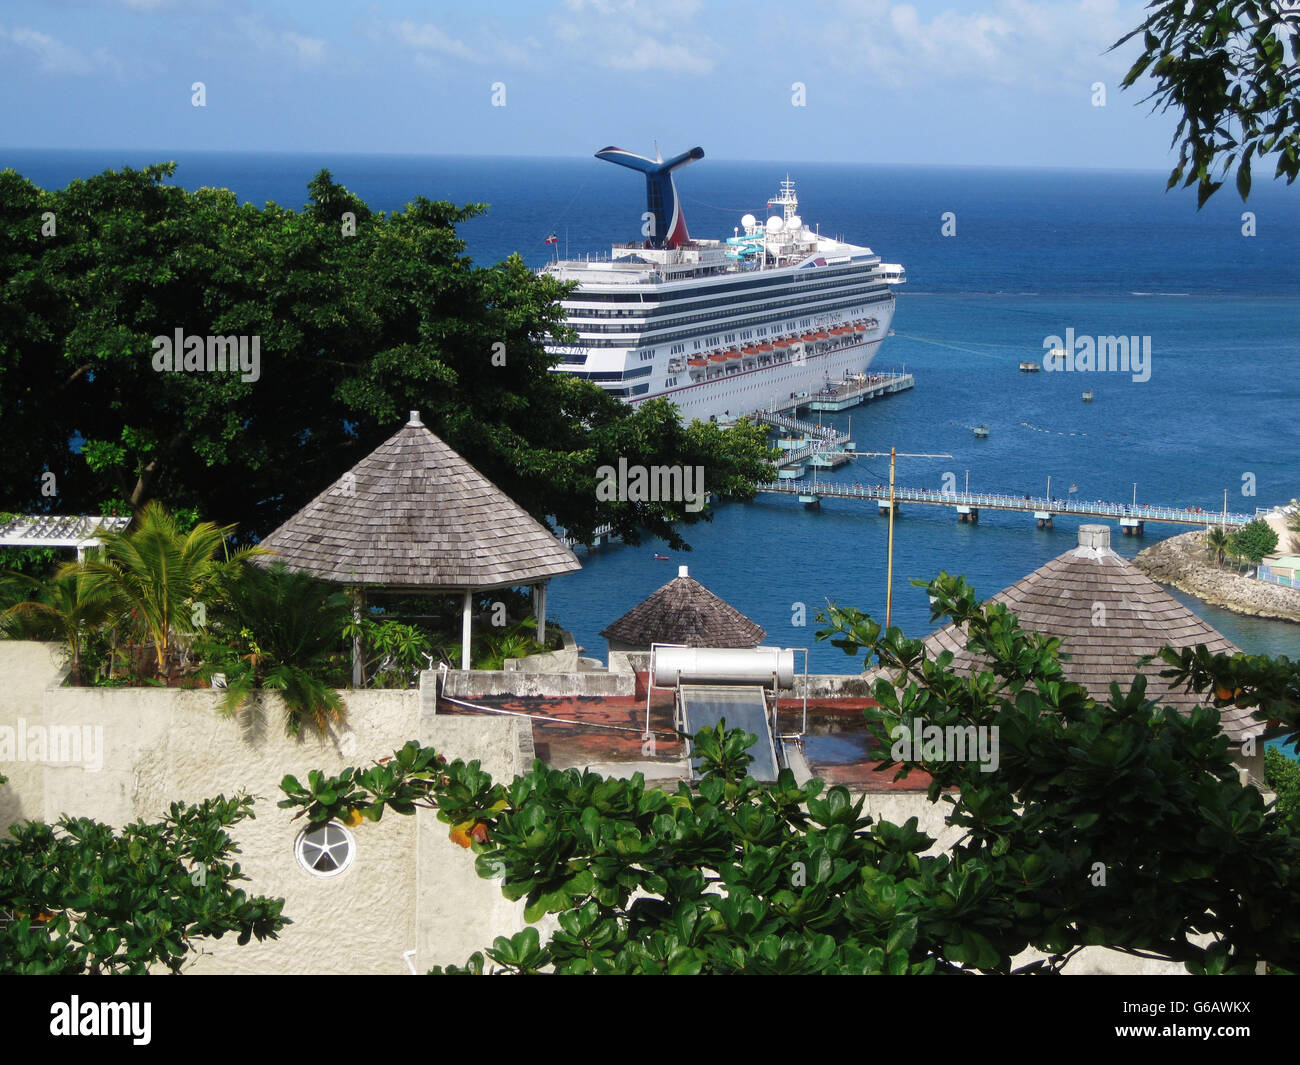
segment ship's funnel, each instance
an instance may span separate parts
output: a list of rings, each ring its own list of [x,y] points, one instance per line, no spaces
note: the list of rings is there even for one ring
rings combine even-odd
[[[652,248],[677,247],[689,241],[689,236],[672,177],[672,171],[704,156],[703,148],[696,147],[666,161],[649,159],[611,146],[596,152],[596,157],[644,173],[646,178],[647,208],[653,219],[653,231],[648,235]]]

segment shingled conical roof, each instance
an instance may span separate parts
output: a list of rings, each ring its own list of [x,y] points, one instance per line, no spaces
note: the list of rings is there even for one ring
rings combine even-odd
[[[1112,680],[1125,690],[1138,671],[1147,676],[1147,697],[1186,713],[1209,701],[1208,696],[1173,688],[1158,674],[1166,666],[1158,660],[1139,670],[1137,660],[1168,645],[1179,649],[1204,643],[1211,653],[1236,653],[1238,648],[1109,546],[1109,526],[1085,525],[1079,528],[1079,546],[1053,559],[991,598],[1016,614],[1023,629],[1062,638],[1061,652],[1071,659],[1061,663],[1066,678],[1085,687],[1095,699],[1106,700]],[[953,669],[966,675],[980,661],[966,649],[965,629],[950,624],[924,639],[928,655],[953,652]],[[1253,719],[1250,710],[1229,706],[1220,709],[1222,730],[1235,742],[1263,731],[1263,724]],[[881,667],[868,674],[871,681],[891,674]]]
[[[607,639],[631,646],[649,648],[653,642],[672,643],[695,647],[747,648],[759,645],[766,634],[762,628],[688,575],[687,568],[683,566],[676,577],[601,632]]]
[[[261,542],[290,568],[341,584],[423,590],[493,588],[533,583],[581,568],[577,558],[547,530],[420,422],[416,411],[410,422]]]

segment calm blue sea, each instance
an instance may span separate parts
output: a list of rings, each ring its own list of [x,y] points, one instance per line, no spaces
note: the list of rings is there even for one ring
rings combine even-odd
[[[1162,173],[885,167],[741,163],[704,159],[677,175],[690,229],[698,237],[728,236],[746,210],[758,214],[787,171],[797,180],[803,218],[907,266],[893,329],[875,366],[913,370],[917,389],[837,417],[864,451],[947,452],[953,459],[900,459],[899,483],[939,489],[946,472],[977,489],[1042,493],[1049,477],[1058,496],[1073,482],[1082,498],[1131,500],[1136,482],[1138,501],[1203,506],[1249,512],[1300,496],[1297,422],[1300,406],[1300,189],[1259,181],[1246,207],[1226,188],[1199,214],[1189,193],[1165,193]],[[639,177],[595,160],[0,150],[0,162],[49,187],[110,167],[177,159],[177,183],[231,187],[247,201],[301,206],[307,181],[322,166],[378,210],[398,209],[416,196],[491,204],[488,214],[462,227],[472,255],[484,263],[518,250],[532,266],[554,253],[543,241],[553,231],[571,255],[599,251],[637,231],[644,195]],[[677,573],[678,564],[763,626],[771,643],[811,647],[814,671],[849,670],[842,652],[813,640],[815,613],[831,599],[884,615],[886,521],[861,504],[829,502],[817,513],[782,500],[720,507],[713,521],[686,531],[693,550],[677,555],[658,543],[583,552],[584,570],[554,583],[549,605],[586,647],[603,657],[601,629]],[[980,593],[994,593],[1073,544],[1077,523],[1061,518],[1053,531],[1036,531],[1029,516],[984,514],[978,526],[959,525],[948,511],[913,507],[897,523],[894,620],[916,636],[931,629],[925,593],[908,582],[944,571],[964,573]],[[1017,362],[1042,359],[1045,336],[1075,334],[1149,336],[1153,345],[1150,381],[1109,373],[1020,375]],[[1189,605],[1242,647],[1253,652],[1300,654],[1300,626],[1239,617],[1187,598]],[[828,476],[847,482],[885,482],[888,460],[863,459]],[[1113,546],[1125,555],[1180,529],[1155,527],[1141,541],[1114,536]],[[956,215],[956,237],[940,235],[944,211]],[[1253,212],[1257,236],[1241,235],[1245,210]],[[969,425],[987,423],[990,438],[974,440]],[[793,626],[799,603],[807,609],[808,625]]]

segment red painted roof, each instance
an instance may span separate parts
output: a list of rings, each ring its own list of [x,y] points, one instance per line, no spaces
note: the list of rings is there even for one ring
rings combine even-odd
[[[682,741],[674,734],[674,692],[656,689],[650,701],[650,727],[655,743],[648,751],[643,736],[646,723],[645,673],[638,673],[636,695],[617,697],[525,697],[503,696],[465,700],[483,706],[531,716],[537,757],[558,768],[613,762],[680,762],[684,756]],[[856,791],[925,791],[931,779],[925,773],[913,772],[905,781],[893,781],[893,771],[875,772],[878,761],[831,765],[810,761],[813,774],[829,784],[842,784]],[[865,735],[864,709],[875,704],[867,698],[829,697],[808,700],[809,734]],[[784,734],[797,734],[802,726],[803,700],[783,697],[778,702],[778,728]],[[481,712],[439,699],[438,714],[473,714]]]

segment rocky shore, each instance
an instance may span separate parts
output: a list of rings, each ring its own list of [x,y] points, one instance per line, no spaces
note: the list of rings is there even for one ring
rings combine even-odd
[[[1230,568],[1221,570],[1206,556],[1205,530],[1197,530],[1162,541],[1141,551],[1134,560],[1135,565],[1157,582],[1167,584],[1210,603],[1242,614],[1300,622],[1300,590],[1269,584],[1238,574]]]

